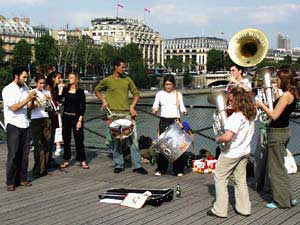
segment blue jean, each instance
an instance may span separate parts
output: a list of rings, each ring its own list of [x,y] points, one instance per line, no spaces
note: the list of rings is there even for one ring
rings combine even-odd
[[[123,149],[128,147],[129,145],[130,147],[131,161],[133,169],[140,168],[141,166],[140,162],[141,158],[140,151],[138,147],[137,134],[135,121],[133,121],[134,126],[134,130],[132,135],[126,139],[123,139],[121,142],[120,140],[113,137],[112,137],[113,157],[114,164],[115,168],[124,168],[124,164]]]

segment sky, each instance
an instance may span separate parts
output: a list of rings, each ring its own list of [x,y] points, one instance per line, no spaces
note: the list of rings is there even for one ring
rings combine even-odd
[[[116,17],[117,12],[116,7],[118,3],[124,6],[124,8],[119,8],[118,17],[141,19],[145,19],[145,23],[151,27],[156,31],[164,38],[187,37],[210,36],[222,38],[229,40],[236,32],[246,28],[255,28],[259,29],[265,33],[270,43],[271,48],[277,48],[277,38],[278,32],[286,35],[291,39],[292,47],[300,47],[300,0],[194,0],[87,0],[0,0],[1,9],[0,14],[7,18],[20,17],[30,17],[32,25],[43,24],[49,28],[62,29],[67,23],[70,28],[83,27],[87,27],[91,25],[91,20],[95,18],[108,17]],[[144,8],[150,9],[150,13],[145,13]]]

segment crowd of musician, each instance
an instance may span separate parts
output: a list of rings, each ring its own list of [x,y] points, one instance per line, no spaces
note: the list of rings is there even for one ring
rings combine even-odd
[[[82,169],[89,169],[84,146],[84,122],[86,106],[85,92],[79,86],[79,76],[74,73],[69,73],[67,85],[62,83],[62,75],[56,71],[52,71],[46,75],[38,75],[34,77],[36,88],[32,90],[27,86],[28,72],[26,68],[14,68],[12,75],[13,81],[4,88],[2,93],[4,109],[4,115],[7,138],[8,154],[6,168],[6,191],[14,191],[17,186],[31,187],[32,183],[27,177],[28,163],[30,148],[30,138],[33,137],[34,153],[34,165],[32,169],[32,177],[36,179],[46,175],[51,168],[66,168],[70,166],[71,154],[71,137],[73,132],[75,142],[76,158]],[[227,186],[229,179],[233,179],[235,184],[235,211],[244,216],[251,215],[251,206],[246,179],[246,167],[250,150],[250,145],[254,132],[254,120],[260,117],[263,112],[271,121],[261,132],[267,132],[266,147],[267,151],[264,164],[269,185],[259,182],[256,189],[270,188],[274,200],[266,205],[270,208],[289,208],[296,205],[297,201],[291,189],[287,172],[284,166],[284,158],[286,154],[286,147],[290,139],[289,116],[295,108],[297,96],[294,77],[296,72],[289,68],[282,69],[275,72],[276,78],[272,88],[276,87],[278,91],[271,108],[263,102],[261,98],[254,100],[254,92],[250,81],[243,77],[243,68],[234,64],[230,69],[231,76],[229,84],[225,89],[227,122],[220,128],[222,132],[215,138],[216,142],[222,144],[222,149],[214,175],[216,192],[216,201],[206,215],[218,217],[227,217],[228,197]],[[139,92],[131,78],[126,73],[126,63],[122,58],[115,61],[113,74],[100,81],[95,90],[96,95],[102,103],[102,108],[107,110],[107,129],[110,136],[114,167],[113,173],[121,173],[124,169],[124,159],[123,152],[124,148],[130,148],[132,171],[144,175],[148,173],[141,165],[141,155],[138,143],[135,120],[137,113],[135,107],[139,100]],[[175,123],[193,138],[192,130],[188,123],[180,120],[181,113],[187,116],[188,112],[184,105],[182,94],[176,90],[174,75],[165,75],[163,83],[164,89],[157,92],[151,113],[156,114],[160,109],[160,120],[158,126],[158,136],[166,130],[171,124]],[[155,171],[155,176],[161,176],[167,173],[169,161],[163,154],[159,153],[156,157],[157,167]],[[179,157],[173,164],[173,173],[178,176],[183,176],[185,163],[183,157]],[[59,166],[56,162],[54,156],[62,155],[64,161]],[[128,95],[129,91],[133,97],[131,101]],[[62,114],[59,108],[63,104]],[[118,129],[124,122],[124,128]],[[117,129],[111,124],[117,124]],[[205,118],[196,118],[200,120]]]

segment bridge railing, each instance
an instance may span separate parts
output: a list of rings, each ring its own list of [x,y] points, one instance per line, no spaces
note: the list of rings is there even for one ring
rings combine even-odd
[[[195,139],[194,148],[189,149],[197,154],[201,148],[208,150],[214,154],[217,147],[217,145],[214,140],[215,138],[212,127],[213,119],[212,119],[215,108],[214,106],[202,105],[187,105],[189,113],[187,116],[182,116],[182,120],[188,121],[195,135]],[[105,111],[101,111],[99,102],[89,102],[87,105],[87,109],[85,117],[85,146],[87,149],[106,152],[108,151],[108,145],[107,145],[109,133],[105,119]],[[138,104],[136,109],[138,114],[136,121],[138,136],[143,135],[150,136],[154,141],[157,137],[157,129],[159,121],[159,116],[151,114],[151,110],[152,104]],[[292,136],[288,145],[288,147],[296,157],[297,162],[300,162],[299,156],[300,140],[299,136],[300,118],[290,119],[290,127],[292,132]],[[255,131],[253,139],[251,143],[252,154],[254,154],[259,136],[259,122],[255,122]],[[0,127],[0,141],[5,141],[5,134]],[[3,121],[2,115],[0,115],[0,119]]]

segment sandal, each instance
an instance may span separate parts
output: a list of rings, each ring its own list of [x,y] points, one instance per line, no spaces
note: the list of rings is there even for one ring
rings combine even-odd
[[[83,169],[89,169],[89,168],[88,164],[84,161],[82,162],[80,163],[82,164],[80,164]]]
[[[69,162],[65,161],[67,162],[65,162],[59,166],[61,167],[59,168],[65,168],[69,167]]]

